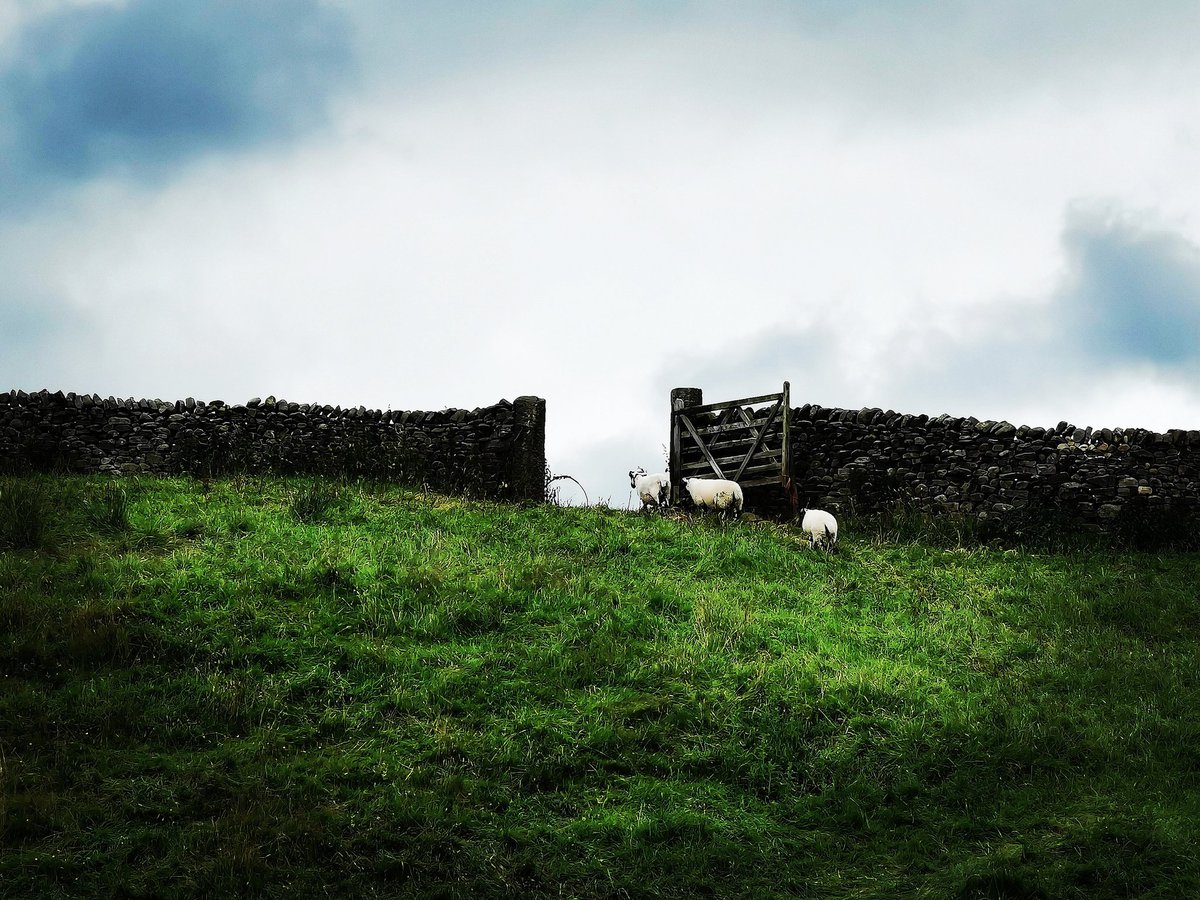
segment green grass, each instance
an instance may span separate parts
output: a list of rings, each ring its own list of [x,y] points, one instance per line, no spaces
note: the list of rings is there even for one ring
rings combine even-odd
[[[8,478],[0,486],[0,549],[37,549],[42,546],[50,513],[45,496],[36,486],[27,482]]]
[[[1047,553],[896,542],[845,521],[837,554],[807,552],[794,532],[771,524],[668,519],[606,510],[504,506],[366,484],[277,479],[123,481],[48,477],[0,480],[0,536],[0,824],[0,896],[462,896],[1163,897],[1200,896],[1200,617],[1197,554]],[[31,540],[20,516],[33,509],[41,531]]]

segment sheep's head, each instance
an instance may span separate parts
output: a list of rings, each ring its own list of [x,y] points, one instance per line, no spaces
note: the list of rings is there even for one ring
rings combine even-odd
[[[631,470],[629,473],[631,488],[636,488],[636,482],[637,478],[646,474],[644,468],[639,467],[635,470]]]

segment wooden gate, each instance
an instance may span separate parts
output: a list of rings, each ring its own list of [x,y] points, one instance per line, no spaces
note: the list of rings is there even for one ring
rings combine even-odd
[[[744,487],[777,484],[791,494],[790,397],[789,382],[783,382],[783,392],[705,405],[685,406],[685,398],[674,398],[672,405],[670,467],[672,503],[678,503],[682,478],[687,477],[716,477],[736,481]]]

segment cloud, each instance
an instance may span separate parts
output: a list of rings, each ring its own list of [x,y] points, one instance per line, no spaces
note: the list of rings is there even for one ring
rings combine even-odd
[[[290,1],[264,6],[136,0],[80,9],[76,0],[20,0],[24,15],[0,55],[0,144],[0,167],[25,179],[27,197],[55,185],[54,200],[0,219],[0,273],[73,312],[40,325],[40,348],[75,314],[88,313],[90,337],[51,366],[42,351],[0,361],[17,385],[156,396],[265,397],[409,408],[481,405],[528,392],[548,398],[550,464],[620,506],[628,495],[627,469],[661,457],[670,387],[698,385],[711,400],[769,392],[790,379],[795,401],[1051,423],[1183,425],[1200,417],[1185,344],[1168,355],[1115,349],[1103,339],[1119,306],[1082,299],[1117,290],[1101,259],[1170,266],[1184,285],[1200,199],[1195,163],[1197,60],[1188,40],[1199,8],[1155,1],[1136,8],[1068,0],[1051,6],[1018,0],[998,11],[980,4],[746,3],[499,4]],[[1072,198],[1099,196],[1155,213],[1176,228],[1062,216]],[[154,91],[133,80],[138,116],[120,118],[106,98],[174,47],[183,63]],[[1183,289],[1162,289],[1163,322],[1183,315]],[[332,126],[299,131],[328,112]]]
[[[741,340],[732,340],[718,353],[678,354],[667,360],[654,381],[655,393],[666,399],[675,387],[697,387],[704,391],[706,401],[711,402],[780,391],[783,381],[790,381],[792,396],[798,403],[813,402],[834,403],[836,397],[847,398],[854,378],[840,359],[841,353],[853,339],[831,321],[824,319],[801,329],[781,323]]]
[[[40,305],[7,302],[0,306],[0,351],[5,355],[32,347],[60,329],[62,324],[60,320],[59,310]]]
[[[23,292],[21,298],[13,297],[14,285],[10,284],[0,302],[0,376],[1,390],[33,384],[55,384],[73,359],[78,359],[94,341],[92,317],[71,308],[54,297],[37,291]]]
[[[802,328],[789,321],[779,321],[738,342],[728,354],[681,354],[667,360],[653,381],[659,395],[684,384],[701,387],[708,402],[775,391],[783,380],[791,381],[793,401],[851,408],[882,407],[913,413],[972,415],[1034,424],[1067,418],[1092,425],[1124,423],[1153,428],[1184,427],[1200,415],[1200,386],[1193,377],[1200,359],[1200,248],[1184,235],[1112,208],[1074,203],[1068,207],[1060,238],[1063,275],[1045,296],[994,298],[990,303],[962,310],[918,310],[909,324],[864,340],[855,318],[832,309]]]
[[[266,0],[249,4],[220,0],[134,0],[123,6],[68,7],[29,22],[16,35],[0,78],[0,130],[12,160],[7,175],[29,182],[76,181],[112,171],[148,176],[210,150],[226,150],[294,134],[321,120],[329,95],[348,75],[351,63],[346,26],[339,15],[311,0]]]
[[[1128,216],[1104,210],[1074,210],[1062,239],[1070,260],[1071,276],[1059,299],[1072,323],[1078,323],[1081,348],[1101,361],[1121,363],[1148,362],[1171,370],[1200,364],[1200,247],[1175,232],[1143,226]]]

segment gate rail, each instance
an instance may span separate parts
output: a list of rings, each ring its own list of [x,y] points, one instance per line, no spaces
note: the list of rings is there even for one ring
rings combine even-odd
[[[671,501],[677,504],[682,478],[713,475],[739,482],[743,487],[778,484],[791,494],[790,385],[784,381],[782,392],[710,404],[688,404],[689,399],[702,397],[697,389],[678,389],[672,392],[671,442],[670,451]]]

